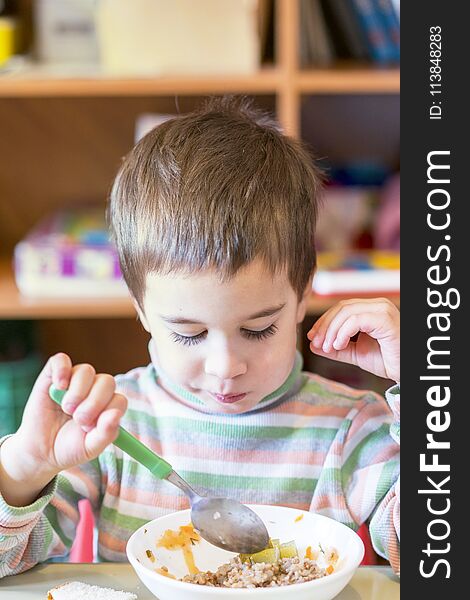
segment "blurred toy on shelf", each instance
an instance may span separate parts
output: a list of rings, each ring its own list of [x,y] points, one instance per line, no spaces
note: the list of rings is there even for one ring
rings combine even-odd
[[[364,293],[398,294],[400,289],[400,173],[389,171],[381,185],[340,185],[336,179],[325,188],[324,200],[317,227],[318,268],[313,284],[313,291],[321,295]],[[359,181],[364,181],[364,175],[360,175]]]
[[[109,238],[103,207],[80,206],[61,210],[45,218],[21,241],[16,245],[14,255],[14,267],[16,282],[21,294],[28,297],[81,298],[98,297],[103,298],[128,296],[127,288],[122,278],[116,249]]]
[[[318,221],[316,235],[316,243],[318,251],[335,252],[343,252],[352,248],[370,248],[372,244],[371,239],[371,230],[374,208],[377,202],[377,191],[376,187],[329,185],[325,190],[322,206]]]
[[[383,293],[399,293],[400,287],[400,258],[398,253],[374,250],[375,251],[358,251],[319,253],[317,271],[313,280],[313,291],[320,295],[339,295],[359,293]]]
[[[376,211],[373,228],[373,235],[374,247],[381,249],[389,249],[399,251],[400,247],[400,174],[396,173],[388,179],[381,191],[379,200],[379,204]]]

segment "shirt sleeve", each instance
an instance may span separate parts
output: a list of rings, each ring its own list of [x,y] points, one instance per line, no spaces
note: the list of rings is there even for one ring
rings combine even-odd
[[[71,547],[79,519],[78,503],[81,498],[89,498],[95,513],[99,503],[100,471],[98,458],[84,465],[65,471],[52,480],[33,503],[24,507],[15,507],[8,505],[0,493],[0,577],[16,574],[27,570],[38,563],[54,557],[66,557]]]
[[[379,503],[370,520],[370,529],[371,539],[375,549],[379,554],[388,558],[396,573],[400,573],[400,557],[399,553],[400,535],[400,493],[399,454],[397,453],[392,461],[392,465],[389,470],[393,470],[393,476],[389,478],[390,488]],[[390,427],[390,436],[399,448],[400,440],[400,389],[398,384],[386,392],[386,398],[394,416],[394,419]]]
[[[365,403],[352,421],[343,449],[342,483],[348,509],[356,524],[369,523],[369,531],[373,547],[378,554],[389,560],[395,572],[399,574],[400,566],[399,548],[400,532],[400,486],[399,469],[400,395],[399,384],[388,389],[385,396],[388,406],[382,401]]]

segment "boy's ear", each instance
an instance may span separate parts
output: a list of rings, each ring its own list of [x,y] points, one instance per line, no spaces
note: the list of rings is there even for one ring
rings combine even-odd
[[[301,323],[304,319],[306,314],[307,309],[308,301],[312,292],[312,285],[314,273],[309,278],[309,279],[305,287],[301,298],[298,304],[297,311],[297,323]]]
[[[150,329],[146,318],[144,313],[140,307],[137,301],[132,296],[132,302],[135,309],[138,315],[138,317],[144,328],[148,333],[150,333]]]

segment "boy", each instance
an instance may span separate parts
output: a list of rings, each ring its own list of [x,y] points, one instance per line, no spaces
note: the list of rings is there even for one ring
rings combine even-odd
[[[386,393],[395,418],[384,400],[372,392],[357,391],[301,370],[301,356],[296,350],[297,328],[304,318],[315,265],[314,232],[321,178],[300,144],[282,135],[273,123],[247,105],[227,100],[214,102],[198,112],[170,120],[149,133],[127,156],[115,180],[110,202],[110,219],[124,274],[141,321],[150,335],[150,365],[117,377],[96,373],[91,365],[74,365],[65,353],[50,358],[32,390],[19,431],[4,440],[0,448],[0,575],[15,574],[51,557],[65,555],[72,542],[78,518],[77,501],[89,497],[97,519],[99,558],[124,562],[126,542],[133,531],[148,520],[189,506],[186,497],[168,482],[158,480],[113,445],[119,423],[161,455],[202,494],[231,497],[245,503],[280,504],[319,512],[356,528],[368,520],[374,547],[398,569],[399,502],[398,497],[398,385]],[[397,309],[385,299],[343,301],[322,316],[309,333],[312,352],[356,365],[399,383],[399,317]],[[50,383],[68,391],[60,408],[47,396]]]

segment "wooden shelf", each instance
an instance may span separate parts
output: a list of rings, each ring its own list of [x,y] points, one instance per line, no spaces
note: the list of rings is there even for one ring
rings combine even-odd
[[[42,69],[32,69],[23,75],[16,74],[0,76],[0,97],[112,97],[191,95],[219,94],[226,93],[253,94],[282,94],[283,79],[279,69],[267,67],[252,75],[189,76],[146,78],[78,77],[61,77],[50,75]],[[291,84],[300,93],[344,94],[355,93],[398,93],[400,88],[400,75],[397,69],[385,69],[344,67],[346,68],[317,69],[295,72]]]
[[[59,77],[41,68],[29,70],[23,74],[13,74],[0,76],[0,97],[56,97],[139,96],[198,95],[225,93],[256,94],[275,94],[279,88],[281,79],[280,71],[273,67],[267,67],[252,75],[172,76],[153,78],[123,78],[96,76]]]
[[[400,73],[398,69],[382,69],[370,67],[355,68],[351,67],[325,69],[307,70],[298,72],[296,78],[296,86],[298,91],[305,94],[377,94],[400,93]]]
[[[136,313],[130,301],[126,299],[105,299],[101,298],[87,299],[47,299],[35,300],[22,297],[17,289],[10,260],[5,258],[0,258],[0,319],[44,319],[105,318],[135,318]],[[308,304],[308,314],[313,315],[321,314],[343,298],[342,296],[323,297],[312,294]],[[399,295],[387,295],[395,304],[399,306]],[[371,297],[371,294],[364,294],[363,297]],[[372,296],[382,296],[382,294],[374,294]]]
[[[0,319],[45,319],[68,318],[102,318],[135,317],[136,313],[130,301],[126,299],[105,299],[101,298],[91,299],[41,299],[36,300],[25,298],[21,296],[15,283],[11,261],[3,256],[0,260]]]

